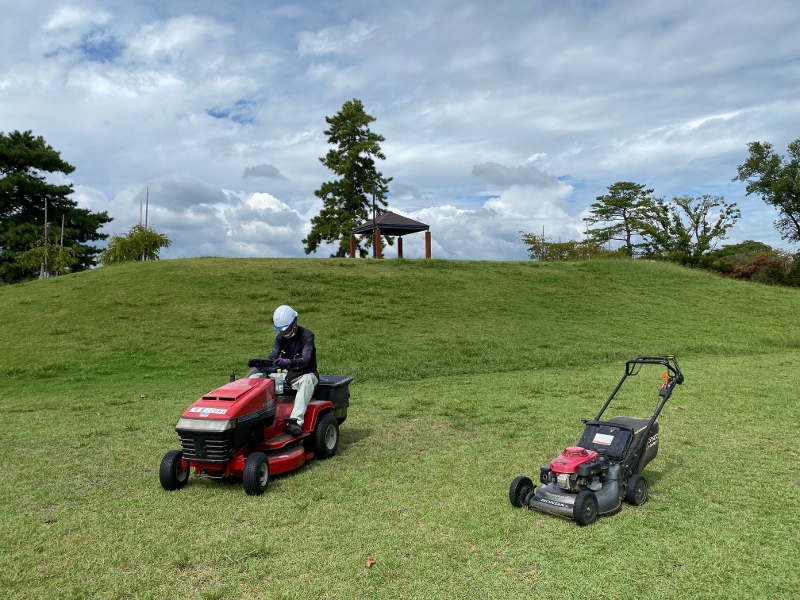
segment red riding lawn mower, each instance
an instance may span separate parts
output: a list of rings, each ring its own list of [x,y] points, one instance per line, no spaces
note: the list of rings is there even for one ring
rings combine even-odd
[[[293,408],[295,392],[278,377],[280,393],[276,393],[276,380],[269,377],[276,371],[265,359],[251,359],[248,364],[254,368],[246,378],[236,380],[233,374],[229,383],[204,395],[185,410],[175,427],[183,449],[167,451],[161,462],[159,474],[160,484],[167,490],[177,490],[187,484],[192,467],[198,476],[217,479],[229,477],[241,478],[245,492],[250,495],[261,495],[266,490],[270,476],[295,470],[313,458],[328,459],[336,453],[339,440],[339,426],[345,421],[349,404],[349,376],[321,376],[305,414],[301,435],[292,435],[283,430]]]
[[[540,469],[539,480],[542,485],[538,489],[527,476],[520,476],[514,479],[509,489],[509,498],[512,505],[574,520],[581,526],[591,525],[599,515],[614,514],[620,510],[623,499],[635,506],[644,504],[648,496],[648,482],[641,473],[645,466],[656,457],[659,445],[659,426],[657,419],[675,386],[683,383],[684,377],[674,356],[643,356],[626,362],[625,373],[593,421],[584,418],[585,430],[577,445],[566,448],[562,454]],[[658,365],[666,368],[656,407],[651,418],[622,417],[618,416],[605,421],[600,419],[627,378],[638,374],[644,365]]]

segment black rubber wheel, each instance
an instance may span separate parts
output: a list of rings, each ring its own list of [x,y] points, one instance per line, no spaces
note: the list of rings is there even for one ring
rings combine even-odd
[[[635,474],[629,478],[626,489],[626,501],[635,506],[639,506],[647,502],[649,486],[647,481],[643,475]]]
[[[515,507],[519,508],[526,504],[527,497],[534,492],[535,488],[530,478],[523,476],[518,476],[511,483],[509,491],[509,499],[511,504]]]
[[[306,439],[310,441],[311,450],[317,459],[326,459],[334,456],[337,450],[339,441],[339,431],[338,420],[332,413],[328,412],[320,416],[311,435]]]
[[[188,481],[190,473],[190,467],[184,464],[183,459],[183,451],[179,450],[171,450],[165,454],[160,464],[159,477],[162,487],[167,490],[176,490],[185,486]]]
[[[267,487],[270,475],[268,459],[264,453],[258,452],[253,452],[246,458],[243,472],[242,481],[245,492],[249,495],[259,495],[263,494]]]
[[[581,526],[588,526],[595,522],[598,516],[598,503],[596,495],[591,490],[582,490],[577,496],[574,503],[573,510],[574,520]]]

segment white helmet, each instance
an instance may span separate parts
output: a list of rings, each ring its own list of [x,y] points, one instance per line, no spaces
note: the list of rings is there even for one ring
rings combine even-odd
[[[280,305],[275,311],[273,317],[274,331],[278,331],[283,332],[291,328],[296,323],[298,314],[297,312],[287,305]]]

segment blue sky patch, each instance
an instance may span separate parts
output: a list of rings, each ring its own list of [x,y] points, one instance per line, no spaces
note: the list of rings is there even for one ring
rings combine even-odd
[[[83,36],[78,48],[85,58],[90,61],[103,63],[112,61],[121,56],[125,49],[125,45],[117,40],[113,35],[106,35],[104,31],[100,30],[96,30]]]
[[[205,113],[215,119],[228,119],[236,123],[243,124],[255,124],[255,119],[251,112],[251,108],[256,105],[254,101],[246,100],[239,100],[230,108],[224,108],[216,107],[205,110]]]

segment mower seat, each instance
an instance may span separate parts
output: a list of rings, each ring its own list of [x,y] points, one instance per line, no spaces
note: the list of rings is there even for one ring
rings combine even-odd
[[[329,401],[333,403],[334,407],[333,413],[340,424],[346,419],[350,395],[349,384],[354,379],[350,376],[334,375],[320,375],[318,383],[313,392],[312,399],[317,400]],[[296,391],[289,385],[285,385],[283,394],[277,396],[277,402],[288,404],[294,402],[296,395]]]

